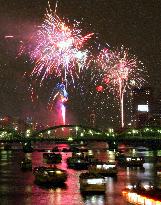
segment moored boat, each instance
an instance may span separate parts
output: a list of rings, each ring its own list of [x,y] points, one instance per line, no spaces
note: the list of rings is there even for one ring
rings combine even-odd
[[[106,162],[98,161],[94,164],[90,165],[88,170],[89,170],[90,173],[98,174],[106,176],[116,176],[118,171],[117,168],[117,167],[115,162]]]
[[[60,163],[62,159],[62,157],[60,153],[46,152],[47,153],[43,153],[43,158],[45,159],[46,163]]]
[[[88,160],[90,160],[94,158],[94,155],[92,150],[84,148],[85,147],[82,147],[76,151],[73,151],[72,153],[72,157],[76,157]]]
[[[89,193],[94,192],[106,192],[106,183],[105,178],[100,175],[96,174],[92,174],[92,173],[87,172],[85,173],[81,173],[79,177],[80,189],[81,192]]]
[[[116,154],[116,159],[119,165],[135,167],[135,166],[138,167],[142,167],[144,163],[145,162],[144,157],[134,156],[128,156],[124,154],[118,154],[117,156]]]
[[[68,167],[74,169],[79,170],[83,170],[88,169],[90,163],[86,160],[81,158],[74,157],[70,157],[67,159],[67,163]]]
[[[64,170],[58,168],[54,166],[55,167],[48,167],[43,166],[39,167],[35,167],[33,171],[33,173],[35,177],[35,182],[39,183],[40,184],[48,184],[59,185],[64,184],[67,179],[67,172]]]

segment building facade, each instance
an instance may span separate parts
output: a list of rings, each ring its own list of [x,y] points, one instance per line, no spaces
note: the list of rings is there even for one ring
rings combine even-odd
[[[153,92],[151,88],[149,87],[143,87],[141,88],[134,88],[132,92],[133,104],[132,102],[133,114],[133,118],[132,123],[133,127],[139,128],[147,126],[150,118],[151,118],[152,114],[152,108],[153,96]]]

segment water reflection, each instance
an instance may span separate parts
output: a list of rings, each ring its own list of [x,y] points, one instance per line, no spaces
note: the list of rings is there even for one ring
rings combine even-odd
[[[86,195],[82,196],[83,198],[84,204],[89,205],[96,205],[97,204],[102,205],[106,204],[106,199],[105,195]]]

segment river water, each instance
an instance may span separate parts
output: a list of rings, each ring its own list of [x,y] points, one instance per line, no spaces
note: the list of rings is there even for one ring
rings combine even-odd
[[[43,159],[42,152],[36,151],[30,154],[26,154],[19,150],[19,145],[14,145],[13,148],[15,150],[4,151],[1,144],[0,155],[0,205],[69,205],[124,205],[128,204],[122,196],[122,191],[128,183],[134,183],[140,180],[144,183],[152,183],[161,186],[161,177],[157,175],[157,174],[154,168],[153,159],[156,156],[161,156],[161,150],[151,151],[145,148],[131,147],[122,146],[126,152],[130,152],[139,156],[146,156],[146,162],[143,169],[139,168],[128,168],[118,167],[118,174],[116,178],[110,177],[106,177],[107,185],[107,189],[106,194],[94,194],[82,196],[79,189],[79,174],[83,171],[77,171],[67,168],[66,160],[72,153],[62,153],[62,162],[57,167],[67,170],[68,176],[67,182],[65,187],[59,188],[47,188],[38,186],[34,182],[34,177],[31,171],[22,172],[20,168],[20,162],[26,156],[32,158],[33,168],[37,166],[44,165]],[[108,145],[104,142],[93,142],[88,145],[89,148],[93,150],[95,157],[104,161],[113,160],[114,158],[114,152],[107,149]],[[55,145],[54,143],[38,143],[34,145],[37,149],[42,148],[48,149],[52,149]],[[58,144],[59,148],[68,147],[68,144]]]

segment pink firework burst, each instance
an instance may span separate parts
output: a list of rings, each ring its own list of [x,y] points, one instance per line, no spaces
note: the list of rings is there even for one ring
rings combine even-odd
[[[129,49],[125,48],[123,47],[125,46],[121,46],[121,49],[118,49],[113,51],[106,48],[103,49],[98,56],[97,61],[98,65],[101,67],[103,78],[103,82],[107,84],[108,84],[108,86],[113,92],[117,94],[116,96],[119,97],[121,114],[121,126],[124,127],[124,110],[123,106],[124,102],[124,93],[125,93],[127,89],[131,89],[133,87],[140,87],[145,83],[145,79],[144,80],[143,76],[145,77],[145,72],[144,68],[143,63],[136,58],[136,56],[130,54]]]
[[[87,49],[83,49],[84,44],[89,40],[94,33],[90,33],[84,36],[81,34],[82,30],[78,28],[80,23],[75,22],[71,27],[67,26],[65,22],[59,18],[57,14],[53,13],[50,8],[45,15],[45,19],[32,39],[33,43],[28,48],[28,52],[31,59],[35,64],[34,68],[31,74],[33,76],[40,77],[41,81],[48,77],[49,75],[53,75],[60,76],[64,78],[65,82],[67,82],[67,77],[68,75],[72,76],[72,80],[74,81],[73,74],[75,70],[76,73],[76,68],[79,68],[79,70],[87,65],[88,53],[89,53]]]

